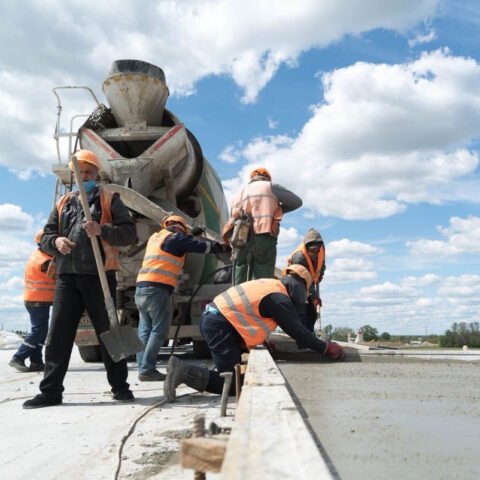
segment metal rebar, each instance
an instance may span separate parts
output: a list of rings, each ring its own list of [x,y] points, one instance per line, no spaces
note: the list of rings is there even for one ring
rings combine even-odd
[[[223,372],[219,375],[224,378],[224,382],[223,387],[221,399],[221,410],[220,414],[221,418],[226,416],[227,405],[229,393],[233,375],[232,372]]]
[[[205,427],[205,415],[199,414],[194,417],[193,424],[193,437],[204,437],[206,432]],[[206,480],[205,472],[194,470],[194,480]]]

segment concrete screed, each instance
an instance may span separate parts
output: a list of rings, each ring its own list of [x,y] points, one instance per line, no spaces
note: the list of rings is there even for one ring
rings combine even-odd
[[[135,403],[120,403],[112,400],[103,364],[99,363],[85,364],[79,356],[75,346],[65,382],[64,405],[32,410],[22,410],[22,402],[39,392],[38,386],[43,374],[37,373],[19,373],[7,364],[15,350],[0,350],[0,419],[1,437],[0,460],[0,478],[12,480],[43,478],[48,479],[113,479],[118,465],[119,447],[135,419],[151,407],[163,400],[163,382],[138,382],[136,365],[129,363],[129,382],[136,397]],[[190,437],[194,416],[205,413],[207,428],[210,421],[220,416],[220,396],[196,393],[184,385],[177,389],[178,401],[173,404],[165,404],[154,408],[139,421],[123,446],[119,479],[191,479],[194,471],[182,469],[179,464],[178,452],[180,439]],[[164,371],[168,355],[162,355],[158,365],[160,370]],[[210,365],[208,361],[193,360],[198,364]],[[229,407],[234,406],[234,397],[230,397]],[[232,409],[228,408],[227,415],[233,415]],[[209,478],[217,478],[215,474],[209,474]]]
[[[475,480],[480,478],[480,361],[473,362],[384,356],[362,358],[362,362],[316,363],[312,360],[299,363],[280,361],[278,365],[295,393],[324,452],[333,464],[338,475],[342,480],[377,479],[448,479]]]

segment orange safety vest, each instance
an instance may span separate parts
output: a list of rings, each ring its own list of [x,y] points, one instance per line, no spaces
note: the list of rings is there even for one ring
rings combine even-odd
[[[275,195],[272,191],[271,182],[267,181],[254,181],[247,185],[233,203],[232,208],[232,217],[236,218],[240,215],[242,211],[250,214],[253,219],[253,230],[255,234],[262,234],[267,233],[278,237],[279,229],[279,225],[283,215],[283,212]]]
[[[295,253],[299,252],[303,254],[306,260],[308,267],[309,272],[313,280],[314,285],[319,282],[323,276],[323,273],[325,269],[325,248],[323,242],[321,245],[318,254],[316,270],[314,267],[306,246],[303,240],[298,247],[294,250],[287,260],[287,264],[291,266],[291,260]]]
[[[148,241],[145,254],[141,268],[137,277],[137,282],[151,282],[167,284],[175,288],[182,272],[185,261],[186,255],[179,257],[163,250],[162,247],[166,238],[174,233],[166,229],[153,234]]]
[[[24,302],[39,302],[52,303],[54,298],[55,280],[47,276],[46,273],[42,272],[41,268],[44,263],[52,259],[52,257],[39,249],[35,249],[30,256],[26,265],[24,277]]]
[[[252,348],[263,343],[270,333],[277,327],[277,323],[271,318],[262,316],[259,311],[259,305],[262,299],[267,295],[273,293],[281,293],[288,297],[287,290],[280,280],[274,279],[259,279],[250,281],[231,287],[223,293],[215,297],[213,301],[218,310],[220,311],[239,333],[245,342],[247,348]]]
[[[104,266],[106,271],[116,270],[120,270],[119,249],[112,246],[106,240],[100,239],[102,244],[103,250],[105,255]],[[110,191],[101,189],[100,193],[101,205],[101,214],[100,225],[108,224],[112,224],[113,221],[111,213],[111,205],[114,193]],[[59,199],[57,203],[57,209],[59,221],[59,227],[60,225],[61,214],[68,201],[72,196],[77,194],[77,192],[70,192]]]

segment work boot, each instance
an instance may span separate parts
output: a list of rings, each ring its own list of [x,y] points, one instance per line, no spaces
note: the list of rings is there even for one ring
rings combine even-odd
[[[118,401],[125,402],[129,402],[134,401],[135,398],[133,394],[130,389],[126,389],[128,390],[123,390],[113,393],[113,399]]]
[[[29,371],[34,372],[43,372],[45,369],[45,364],[42,362],[39,363],[33,362],[30,363]]]
[[[31,370],[25,365],[25,361],[15,356],[13,356],[11,360],[9,362],[9,366],[10,366],[16,369],[17,371],[22,372],[28,372]]]
[[[164,396],[167,402],[175,402],[176,398],[176,387],[183,383],[196,390],[201,392],[205,391],[211,374],[207,368],[188,364],[182,361],[175,356],[171,356],[167,365],[167,376],[164,382]]]
[[[157,370],[153,372],[144,374],[140,373],[139,372],[138,379],[143,382],[160,381],[164,381],[166,377],[167,376],[163,373],[162,373]]]
[[[37,394],[33,399],[28,400],[23,403],[23,409],[31,409],[40,408],[58,405],[62,404],[62,397],[56,398],[50,398],[42,394]]]

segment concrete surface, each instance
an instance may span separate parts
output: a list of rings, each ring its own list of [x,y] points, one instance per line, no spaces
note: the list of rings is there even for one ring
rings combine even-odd
[[[112,400],[103,364],[82,362],[75,347],[65,384],[64,405],[32,410],[22,410],[22,402],[38,393],[38,385],[42,377],[41,373],[21,373],[8,366],[8,362],[15,350],[0,350],[0,478],[12,480],[43,478],[48,480],[59,479],[111,479],[115,478],[144,479],[192,479],[193,471],[180,469],[178,458],[179,439],[190,435],[193,419],[199,413],[205,413],[208,422],[220,415],[220,396],[197,393],[185,386],[179,387],[177,396],[186,395],[173,404],[160,404],[163,399],[163,382],[138,382],[135,364],[129,363],[129,381],[136,397],[135,403],[120,403]],[[168,355],[162,355],[159,365],[160,370],[164,370]],[[120,468],[118,459],[123,440]],[[229,408],[226,414],[234,414]]]
[[[480,476],[479,443],[480,433],[480,363],[454,360],[420,359],[388,356],[360,355],[359,361],[338,363],[316,363],[313,357],[307,362],[279,361],[278,365],[295,393],[323,449],[330,459],[338,476],[344,480],[423,479],[445,479],[477,480]]]

